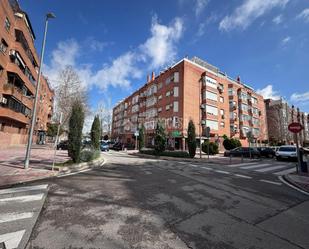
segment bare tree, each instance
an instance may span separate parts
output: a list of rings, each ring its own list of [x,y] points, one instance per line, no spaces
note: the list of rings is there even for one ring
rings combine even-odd
[[[111,133],[112,117],[112,110],[111,106],[110,99],[107,99],[107,101],[102,101],[98,104],[97,113],[98,115],[99,113],[101,124],[102,136],[104,135],[108,135],[110,138]]]
[[[77,73],[72,66],[66,66],[59,74],[57,81],[57,84],[55,88],[55,119],[59,120],[60,113],[62,113],[62,122],[64,130],[67,130],[72,104],[74,101],[79,100],[84,106],[86,113],[88,109],[87,98],[87,92],[86,88],[82,86],[82,83]]]

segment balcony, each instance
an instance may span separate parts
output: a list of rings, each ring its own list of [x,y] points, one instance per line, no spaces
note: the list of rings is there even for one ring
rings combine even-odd
[[[0,108],[0,117],[2,117],[13,120],[17,121],[24,124],[29,124],[30,120],[30,117],[25,116],[23,113],[15,112],[15,111],[8,108]]]
[[[3,94],[12,96],[16,99],[21,102],[30,109],[32,109],[33,103],[33,98],[29,96],[25,96],[23,93],[23,91],[19,88],[11,84],[4,84],[3,87]]]
[[[17,29],[15,29],[15,31],[16,41],[21,44],[26,54],[30,60],[32,64],[34,67],[38,67],[38,64],[35,59],[32,53],[28,43],[22,31]]]

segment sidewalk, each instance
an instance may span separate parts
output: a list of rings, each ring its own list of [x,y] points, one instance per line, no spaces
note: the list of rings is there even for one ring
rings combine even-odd
[[[303,174],[299,175],[295,174],[288,174],[290,175],[285,175],[284,178],[287,181],[291,184],[304,191],[308,193],[309,193],[309,174]]]
[[[7,149],[0,150],[0,188],[6,186],[31,181],[48,177],[53,176],[57,173],[51,171],[52,164],[54,153],[53,149],[49,146],[45,145],[33,145],[31,152],[30,161],[30,166],[28,169],[24,169],[24,162],[26,151],[26,147],[18,147]],[[55,163],[61,163],[69,160],[67,153],[67,151],[58,151],[55,159]]]

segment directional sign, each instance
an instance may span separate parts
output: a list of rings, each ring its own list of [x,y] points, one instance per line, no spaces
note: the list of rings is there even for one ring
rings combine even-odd
[[[299,133],[303,128],[303,127],[300,123],[294,122],[288,125],[288,130],[293,133]]]

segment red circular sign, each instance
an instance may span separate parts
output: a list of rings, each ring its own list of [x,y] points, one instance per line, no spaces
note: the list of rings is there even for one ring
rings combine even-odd
[[[299,133],[303,128],[303,127],[300,123],[294,122],[290,124],[289,123],[288,129],[290,132],[295,133]]]

